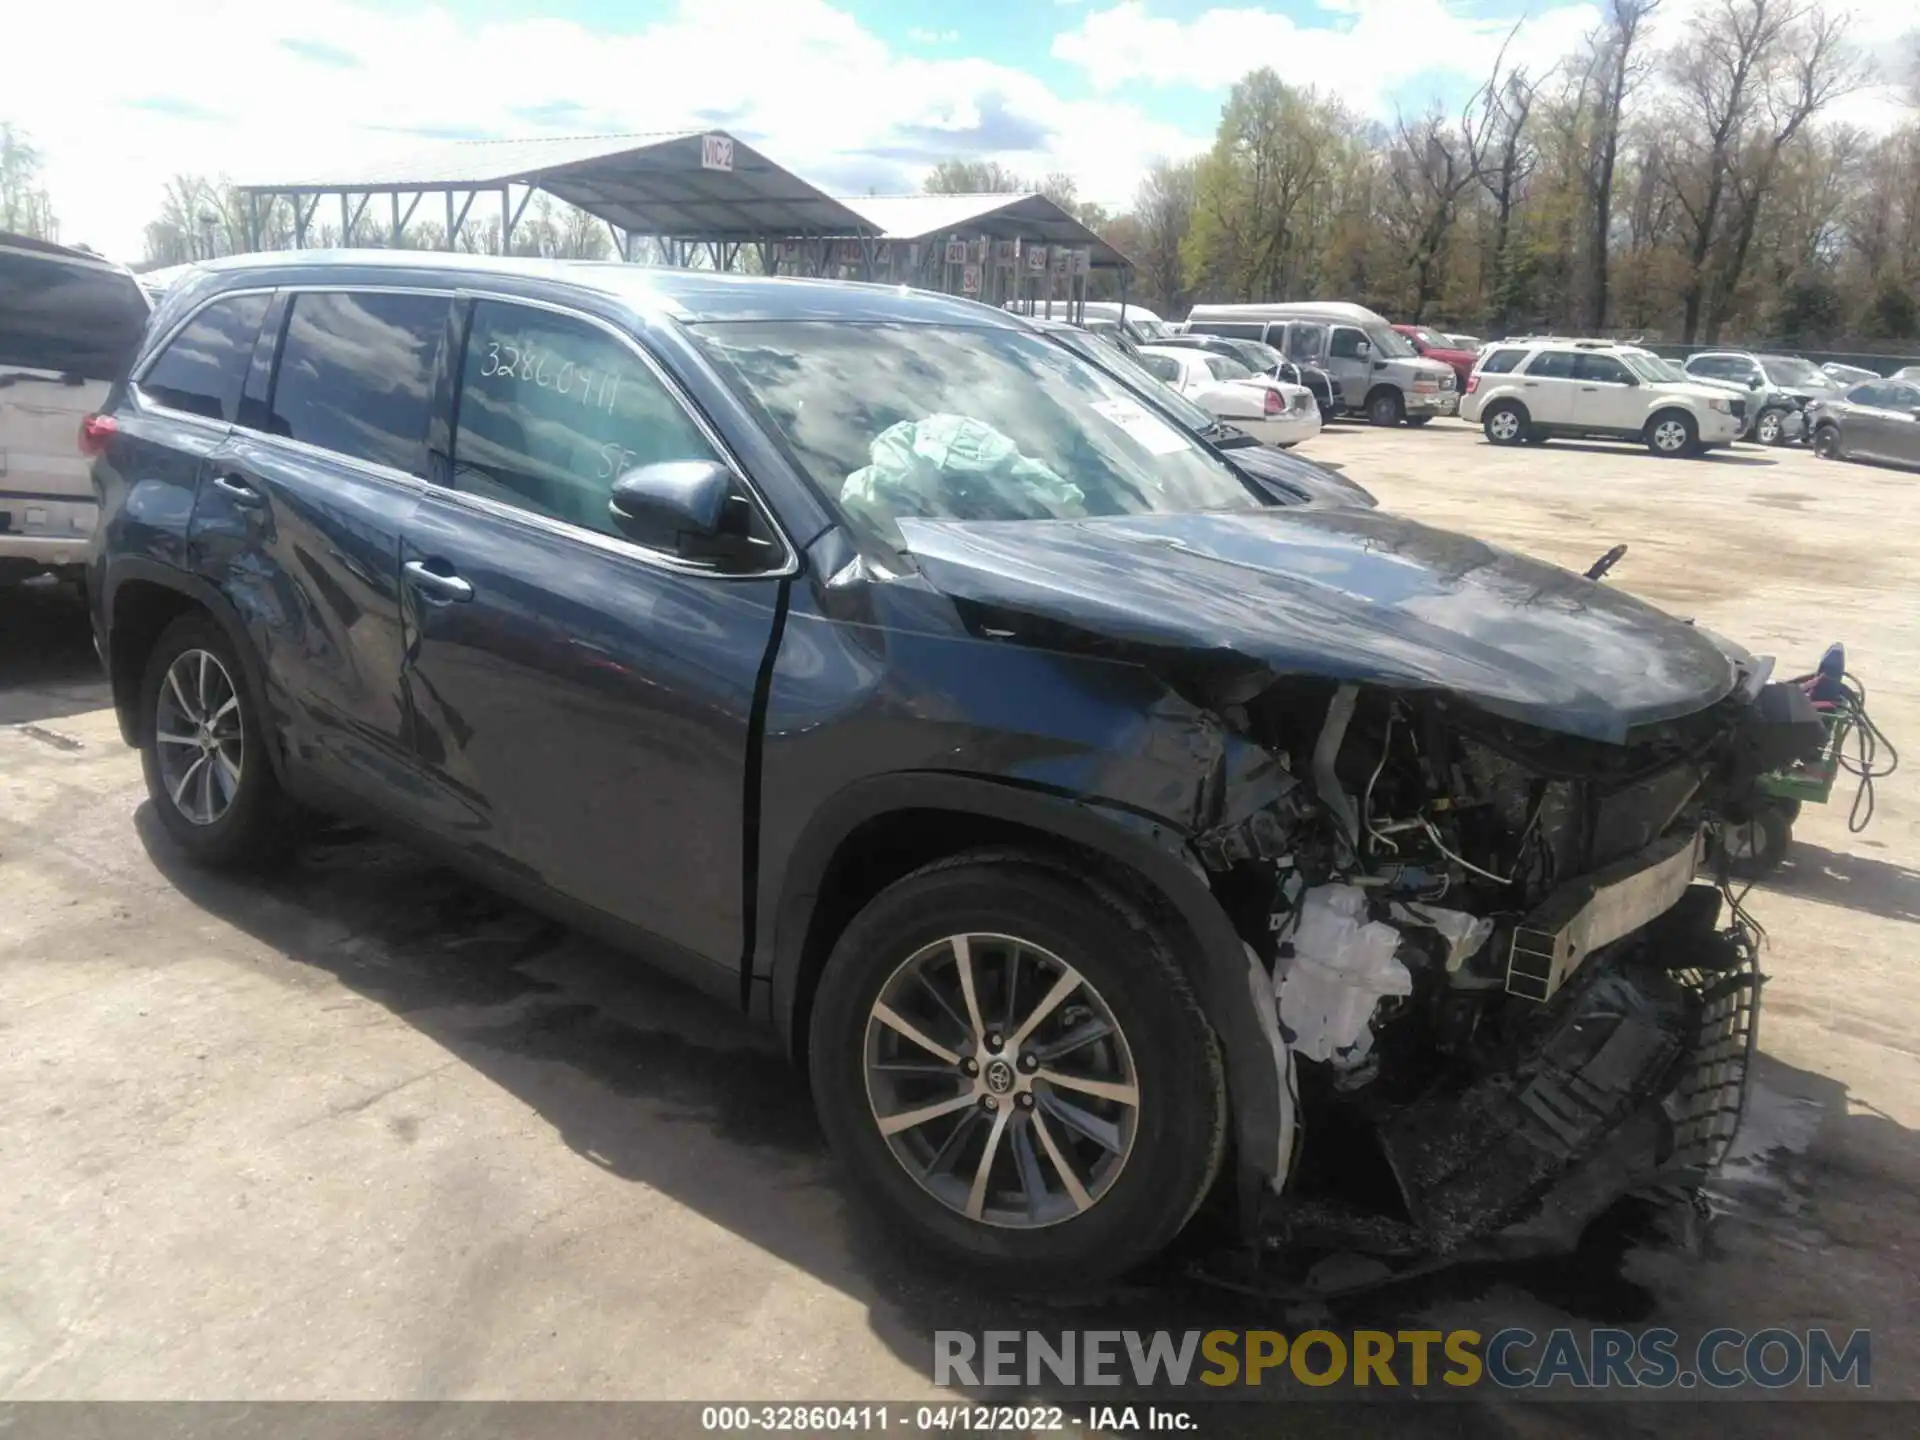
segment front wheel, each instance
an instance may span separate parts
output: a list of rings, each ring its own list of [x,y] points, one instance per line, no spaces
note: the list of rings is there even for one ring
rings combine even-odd
[[[1401,396],[1397,390],[1383,387],[1369,398],[1367,408],[1368,421],[1374,426],[1389,427],[1398,425],[1405,417],[1405,407]]]
[[[1756,442],[1766,445],[1779,445],[1783,442],[1784,412],[1778,408],[1769,408],[1762,411],[1756,419],[1753,430],[1753,437]]]
[[[1645,434],[1645,442],[1654,455],[1668,458],[1691,455],[1696,452],[1698,445],[1698,429],[1692,416],[1680,411],[1667,411],[1655,416],[1648,424]]]
[[[1164,937],[1115,898],[1035,859],[1012,853],[975,853],[935,864],[891,886],[866,906],[842,934],[822,975],[810,1027],[810,1068],[821,1125],[858,1189],[909,1242],[1018,1286],[1083,1285],[1122,1272],[1158,1252],[1173,1239],[1206,1195],[1223,1154],[1227,1111],[1223,1071],[1216,1042]]]

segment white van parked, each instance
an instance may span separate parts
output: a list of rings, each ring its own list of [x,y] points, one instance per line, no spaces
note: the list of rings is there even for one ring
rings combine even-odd
[[[1458,411],[1459,397],[1455,375],[1448,365],[1419,357],[1413,346],[1380,315],[1360,305],[1342,302],[1195,305],[1184,327],[1187,332],[1262,340],[1298,363],[1312,363],[1330,372],[1346,411],[1365,414],[1374,425],[1423,425],[1438,415],[1451,415]]]

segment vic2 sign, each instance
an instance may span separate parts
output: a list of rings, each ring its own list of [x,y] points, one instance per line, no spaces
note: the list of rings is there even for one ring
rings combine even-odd
[[[734,141],[730,136],[711,134],[702,136],[702,151],[701,164],[703,169],[731,172],[734,167]]]

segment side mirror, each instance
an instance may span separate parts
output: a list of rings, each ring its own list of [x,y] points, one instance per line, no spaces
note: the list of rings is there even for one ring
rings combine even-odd
[[[1757,391],[1763,388],[1763,382],[1762,378],[1756,376],[1749,378],[1747,386],[1749,390]]]
[[[1371,346],[1369,341],[1361,340],[1356,343],[1354,353],[1356,358],[1365,359],[1371,355]]]
[[[648,464],[623,473],[614,481],[607,509],[616,527],[626,537],[655,549],[690,558],[716,558],[719,552],[745,547],[747,540],[746,514],[732,504],[737,495],[731,470],[714,461],[676,461]]]

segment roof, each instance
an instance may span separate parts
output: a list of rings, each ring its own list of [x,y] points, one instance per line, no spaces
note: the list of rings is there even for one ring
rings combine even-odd
[[[524,184],[536,187],[628,231],[702,240],[743,241],[779,236],[871,234],[874,227],[854,210],[724,131],[686,131],[648,135],[627,134],[511,140],[427,142],[354,167],[250,180],[238,188],[258,194],[465,190]],[[717,168],[723,153],[730,168]]]
[[[229,257],[199,265],[200,277],[215,277],[199,293],[226,287],[227,282],[260,284],[264,271],[279,285],[377,283],[386,275],[395,283],[445,282],[479,288],[490,277],[512,282],[515,292],[559,285],[609,296],[643,315],[658,314],[685,323],[811,320],[848,322],[965,325],[1024,330],[1025,320],[971,300],[895,285],[762,276],[606,262],[500,257],[433,251],[389,250],[269,252]]]
[[[1036,192],[979,194],[846,197],[843,203],[876,228],[881,237],[893,240],[914,241],[961,232],[1003,239],[1030,239],[1040,243],[1090,249],[1092,265],[1103,268],[1131,267],[1131,261],[1054,201]]]
[[[0,248],[42,255],[50,259],[79,262],[117,271],[124,271],[125,267],[91,250],[6,231],[0,231]]]

